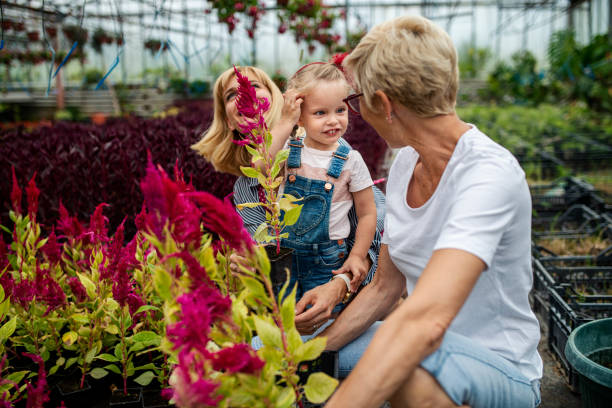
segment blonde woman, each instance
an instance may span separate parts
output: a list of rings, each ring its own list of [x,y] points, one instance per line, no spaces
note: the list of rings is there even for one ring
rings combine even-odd
[[[536,407],[540,402],[539,384],[542,374],[542,361],[537,350],[540,333],[538,322],[527,301],[532,282],[530,253],[531,201],[525,174],[511,153],[491,140],[474,125],[463,122],[455,112],[458,77],[457,55],[451,39],[443,30],[425,18],[405,15],[374,27],[345,60],[344,65],[357,93],[347,100],[391,147],[399,149],[388,177],[385,228],[378,269],[371,284],[366,286],[330,326],[321,333],[327,340],[328,349],[352,354],[359,363],[328,402],[327,407],[378,407],[387,399],[393,407],[446,407],[469,406],[475,408]],[[375,323],[394,306],[405,287],[409,296],[381,323]],[[298,309],[308,303],[316,313],[317,303],[314,291],[301,299]],[[308,311],[295,319],[308,319]]]
[[[250,165],[250,156],[244,147],[232,142],[241,138],[239,124],[244,120],[236,110],[235,102],[236,90],[238,86],[233,68],[229,68],[217,80],[213,88],[214,108],[213,122],[200,141],[191,146],[213,164],[216,170],[240,176],[235,184],[233,197],[235,204],[260,201],[261,192],[257,179],[241,176],[240,166]],[[287,91],[284,96],[266,73],[256,67],[237,67],[241,74],[246,75],[257,90],[258,97],[269,99],[270,107],[265,117],[273,137],[271,152],[274,154],[284,146],[300,117],[302,98],[297,90]],[[345,299],[350,288],[343,279],[334,279],[320,286],[318,312],[302,322],[298,329],[304,334],[310,334],[331,318],[334,307]],[[363,286],[370,282],[376,268],[384,217],[384,196],[378,188],[373,188],[377,211],[376,222],[376,231],[367,251],[367,273],[360,277],[358,285]],[[248,231],[253,235],[259,225],[265,221],[265,212],[260,208],[245,208],[239,212]],[[349,210],[350,233],[346,241],[349,252],[354,245],[358,218],[354,206]],[[349,146],[341,137],[339,144]]]

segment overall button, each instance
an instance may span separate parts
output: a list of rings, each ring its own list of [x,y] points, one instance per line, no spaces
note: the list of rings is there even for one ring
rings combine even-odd
[[[344,258],[345,255],[344,252],[340,252],[338,255],[339,258]]]
[[[290,183],[294,183],[296,179],[296,176],[292,174],[290,175],[289,175],[288,179]]]
[[[324,186],[325,191],[329,192],[332,188],[332,183],[326,182]]]

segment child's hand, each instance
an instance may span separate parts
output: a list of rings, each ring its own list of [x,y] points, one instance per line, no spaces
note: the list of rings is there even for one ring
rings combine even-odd
[[[352,277],[350,282],[351,292],[356,292],[363,281],[367,275],[369,268],[369,261],[365,258],[361,258],[357,256],[349,256],[342,266],[338,269],[331,272],[336,275],[342,273],[349,273]]]
[[[289,90],[283,94],[284,104],[282,110],[282,119],[287,121],[294,125],[298,123],[301,113],[301,104],[303,103],[303,99],[301,95],[300,96],[296,90]]]

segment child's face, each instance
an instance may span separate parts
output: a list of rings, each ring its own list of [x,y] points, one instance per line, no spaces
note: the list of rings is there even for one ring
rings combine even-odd
[[[223,99],[225,107],[228,127],[232,130],[236,130],[241,131],[240,124],[246,124],[245,118],[237,111],[235,100],[237,94],[238,84],[235,75],[232,80],[223,92]],[[246,74],[242,73],[248,77],[252,85],[256,90],[256,94],[258,99],[266,98],[270,103],[272,97],[270,92],[253,74],[249,73]]]
[[[306,142],[307,146],[321,150],[334,150],[337,146],[337,141],[346,131],[348,123],[348,114],[347,107],[343,100],[348,94],[346,83],[339,81],[332,82],[321,82],[310,89],[304,96],[304,101],[301,107],[301,113],[299,124],[305,129],[307,137]]]

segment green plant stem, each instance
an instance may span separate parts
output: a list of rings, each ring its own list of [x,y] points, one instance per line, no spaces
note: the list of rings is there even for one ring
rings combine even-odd
[[[127,353],[125,339],[125,312],[123,309],[121,315],[120,328],[121,332],[122,354],[122,365],[123,365],[122,369],[123,385],[124,395],[127,395]]]
[[[275,295],[274,294],[270,280],[264,276],[263,281],[269,296],[273,299],[272,306],[273,304],[273,317],[276,324],[280,329],[281,339],[286,360],[289,364],[287,370],[289,375],[285,379],[292,387],[296,396],[296,400],[301,408],[302,406],[300,399],[300,392],[298,386],[290,380],[292,375],[297,371],[297,367],[295,367],[292,361],[282,320]]]

